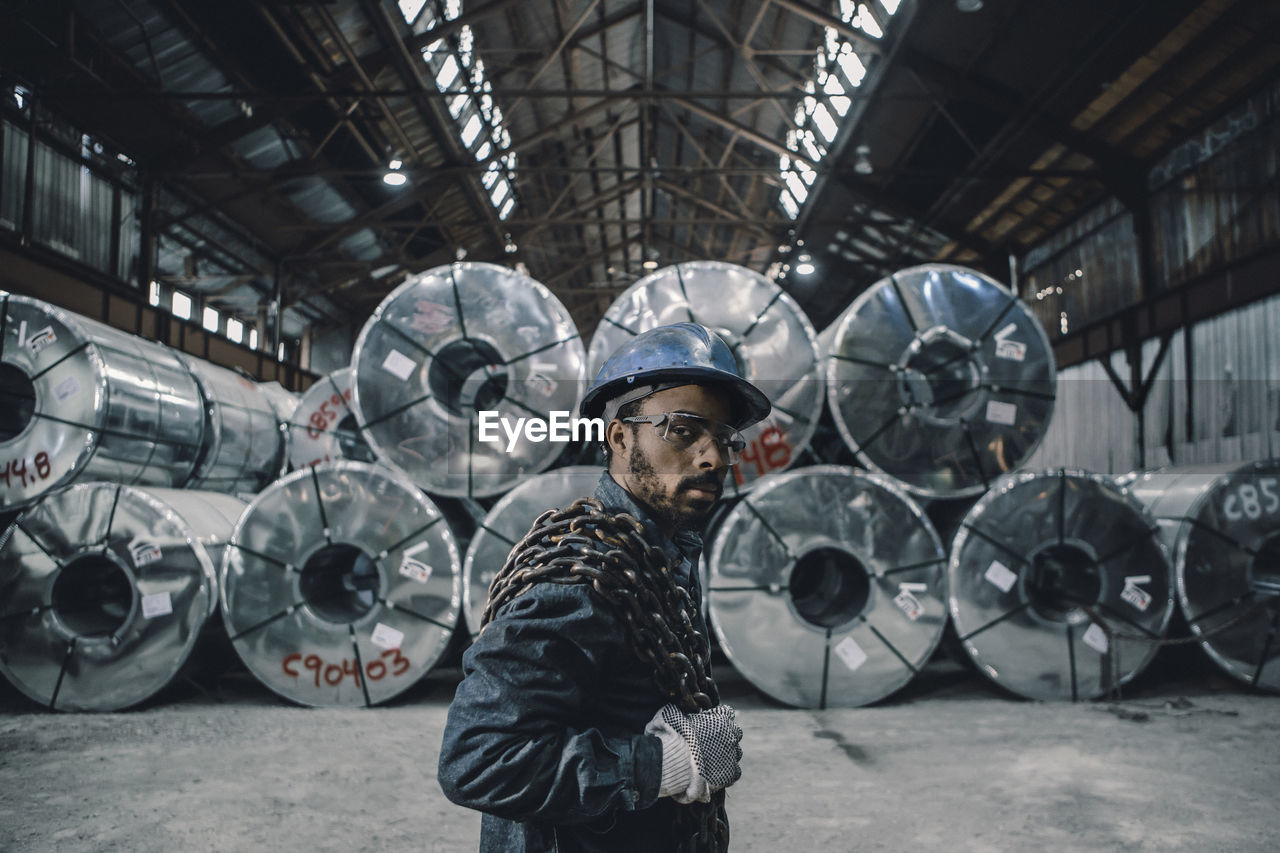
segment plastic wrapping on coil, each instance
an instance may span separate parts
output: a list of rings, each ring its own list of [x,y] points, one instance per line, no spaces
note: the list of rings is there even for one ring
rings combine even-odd
[[[795,707],[861,706],[884,698],[907,683],[926,662],[940,640],[946,620],[946,556],[934,530],[912,497],[885,477],[842,466],[822,465],[798,469],[763,481],[737,503],[720,522],[710,547],[708,597],[711,620],[728,659],[747,680],[766,694]]]
[[[114,711],[138,705],[172,682],[192,658],[217,607],[217,565],[245,502],[225,494],[86,482],[45,497],[21,514],[0,551],[0,668],[15,686],[36,702],[56,710]]]
[[[1216,664],[1235,679],[1257,688],[1280,692],[1280,643],[1276,639],[1276,626],[1280,618],[1280,459],[1243,463],[1180,467],[1140,473],[1130,479],[1129,488],[1155,516],[1174,565],[1178,603],[1189,627]]]
[[[536,518],[549,509],[566,507],[578,498],[593,496],[603,469],[598,466],[569,466],[538,474],[526,480],[501,497],[487,513],[467,548],[463,571],[463,612],[472,636],[479,631],[490,584],[511,550],[530,529]]]
[[[1001,480],[967,513],[953,542],[949,564],[951,617],[957,635],[970,659],[994,682],[1029,699],[1080,700],[1099,697],[1131,680],[1148,665],[1167,629],[1173,610],[1173,573],[1154,518],[1136,498],[1110,478],[1080,470],[1019,471]]]
[[[585,376],[585,351],[569,312],[545,286],[526,275],[494,264],[456,263],[415,274],[384,299],[361,330],[351,360],[356,375],[352,402],[365,439],[381,460],[404,471],[419,487],[434,493],[457,496],[500,495],[531,474],[551,466],[566,444],[520,431],[516,440],[509,440],[503,421],[514,431],[524,418],[544,419],[561,435],[569,432]],[[495,413],[486,423],[480,419],[483,412]]]
[[[993,481],[1022,464],[1038,446],[1048,427],[1056,392],[1055,365],[1048,338],[1033,313],[1005,286],[973,270],[953,265],[929,264],[900,270],[862,293],[840,317],[826,363],[828,401],[839,432],[863,465],[893,477],[914,493],[926,497],[957,497],[981,494]]]
[[[204,444],[198,463],[186,487],[232,493],[256,493],[284,472],[287,463],[283,422],[279,420],[275,404],[259,384],[230,370],[187,355],[179,355],[197,381],[205,406]]]
[[[325,462],[347,459],[364,462],[373,462],[377,459],[361,434],[356,417],[350,406],[354,375],[352,368],[345,367],[328,374],[310,386],[302,396],[288,423],[288,452],[290,464],[297,469]]]
[[[254,499],[237,524],[220,575],[223,619],[232,644],[252,674],[273,692],[300,704],[316,706],[370,706],[392,699],[421,679],[438,661],[453,634],[460,608],[461,565],[456,541],[440,509],[401,474],[381,465],[344,461],[305,468],[277,480]]]
[[[174,351],[33,298],[3,293],[0,324],[0,511],[24,506],[65,485],[93,480],[180,488],[187,483],[201,451],[205,428],[199,386]]]
[[[788,469],[808,445],[823,405],[821,370],[813,327],[796,302],[773,281],[751,270],[726,262],[700,261],[668,266],[640,279],[617,298],[604,315],[593,336],[588,353],[589,376],[594,378],[610,355],[634,336],[659,326],[679,322],[697,322],[713,330],[731,347],[741,374],[767,395],[774,407],[769,419],[744,431],[747,444],[743,459],[733,470],[725,489],[746,488],[767,474]]]

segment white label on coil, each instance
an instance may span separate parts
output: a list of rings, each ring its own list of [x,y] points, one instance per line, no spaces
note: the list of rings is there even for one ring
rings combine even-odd
[[[923,613],[923,607],[919,600],[906,589],[900,589],[899,593],[893,598],[894,602],[912,622],[918,620]]]
[[[162,556],[162,551],[160,545],[135,539],[129,546],[131,558],[135,568],[140,568],[160,560]]]
[[[997,342],[995,355],[999,358],[1021,362],[1025,361],[1027,349],[1026,344],[1021,342],[1008,340],[1002,340]]]
[[[172,613],[172,604],[169,591],[141,596],[141,607],[144,618],[150,619]]]
[[[24,345],[30,350],[33,356],[38,355],[43,349],[56,342],[57,338],[51,326],[47,326],[42,329],[31,334],[31,336],[24,341]],[[19,332],[20,339],[25,330],[26,324],[23,320]]]
[[[833,650],[850,671],[855,671],[867,661],[868,657],[864,650],[850,637],[846,637],[834,646]]]
[[[399,568],[399,574],[407,577],[419,583],[426,583],[430,578],[432,571],[431,567],[427,564],[414,559],[405,555]]]
[[[1141,576],[1127,576],[1124,580],[1124,585],[1120,595],[1121,599],[1140,611],[1146,612],[1152,601],[1152,596],[1145,590],[1137,585],[1141,583],[1150,582],[1151,575],[1143,575]]]
[[[993,400],[988,402],[986,410],[986,421],[993,423],[997,423],[1007,425],[1012,425],[1015,423],[1017,414],[1017,406],[1013,404]]]
[[[995,586],[1003,592],[1008,592],[1017,580],[1017,575],[1007,567],[998,561],[993,561],[984,574],[984,579]]]
[[[1083,634],[1082,639],[1084,643],[1102,654],[1107,653],[1109,646],[1108,639],[1105,631],[1097,623],[1092,623],[1088,629]]]
[[[66,379],[54,387],[53,391],[55,396],[58,401],[64,401],[78,392],[80,387],[77,379],[74,375]]]
[[[385,358],[381,366],[385,370],[403,381],[407,381],[409,377],[417,367],[417,363],[397,350],[392,349]]]
[[[373,644],[381,648],[389,650],[400,648],[404,638],[404,633],[382,623],[377,623],[370,639]]]

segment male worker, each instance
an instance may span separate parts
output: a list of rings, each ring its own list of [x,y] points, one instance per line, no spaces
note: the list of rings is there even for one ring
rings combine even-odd
[[[607,465],[592,500],[543,514],[514,550],[490,588],[484,627],[462,659],[464,676],[448,714],[439,763],[439,782],[451,801],[482,811],[480,850],[501,853],[521,851],[588,851],[664,853],[727,849],[728,833],[721,790],[740,778],[741,733],[731,708],[721,704],[709,671],[709,648],[695,566],[702,543],[697,531],[719,499],[728,468],[738,462],[744,443],[739,430],[766,417],[771,405],[763,393],[739,375],[730,350],[718,336],[699,324],[679,323],[639,334],[612,355],[581,402],[581,416],[604,418]]]

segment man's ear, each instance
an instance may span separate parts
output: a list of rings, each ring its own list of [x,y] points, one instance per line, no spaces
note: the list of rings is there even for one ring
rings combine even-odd
[[[619,456],[627,449],[629,437],[624,423],[620,420],[614,419],[605,428],[605,438],[611,452],[614,456]]]

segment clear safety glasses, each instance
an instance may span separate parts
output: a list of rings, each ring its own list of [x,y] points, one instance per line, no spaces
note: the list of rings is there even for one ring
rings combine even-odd
[[[700,450],[709,440],[714,440],[724,453],[728,465],[732,466],[738,463],[745,448],[745,441],[741,433],[731,426],[699,416],[677,412],[666,412],[622,418],[624,423],[650,423],[657,427],[661,438],[681,451],[690,452]]]

